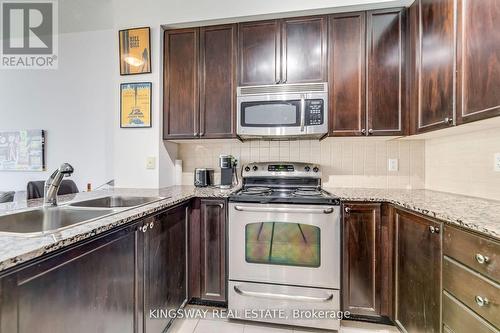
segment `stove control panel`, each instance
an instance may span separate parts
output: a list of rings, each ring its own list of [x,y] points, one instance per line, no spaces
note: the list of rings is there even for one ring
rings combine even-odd
[[[249,177],[291,177],[298,178],[302,177],[311,178],[321,178],[320,166],[308,163],[294,162],[285,163],[281,162],[263,162],[259,163],[250,163],[243,166],[242,173],[242,178]]]

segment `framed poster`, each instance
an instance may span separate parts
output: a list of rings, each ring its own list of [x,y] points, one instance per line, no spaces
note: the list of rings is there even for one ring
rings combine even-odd
[[[8,130],[4,131],[0,130],[0,171],[45,171],[45,155],[44,151],[45,139],[45,132],[42,130]]]
[[[119,30],[120,66],[120,75],[129,75],[151,73],[150,27],[144,27],[142,28],[138,28],[123,30]]]
[[[123,83],[120,87],[120,128],[148,128],[152,126],[151,120],[152,86],[152,82],[139,82],[135,83]]]

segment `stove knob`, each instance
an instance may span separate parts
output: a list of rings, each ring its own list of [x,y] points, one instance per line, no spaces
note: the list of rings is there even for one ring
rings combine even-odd
[[[253,171],[257,171],[258,169],[258,167],[257,166],[253,166],[252,170],[253,168]]]
[[[318,167],[314,167],[313,170],[315,173],[319,172],[319,168]]]
[[[250,170],[250,167],[246,166],[244,170],[247,172],[251,171]]]
[[[309,167],[311,166],[307,166],[303,169],[307,172],[309,172],[311,168]]]

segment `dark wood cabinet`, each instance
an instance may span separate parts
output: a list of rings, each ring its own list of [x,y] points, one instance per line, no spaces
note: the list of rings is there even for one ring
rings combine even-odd
[[[226,213],[225,200],[221,199],[201,199],[200,209],[201,255],[201,290],[201,299],[212,301],[226,301]]]
[[[300,83],[325,82],[327,75],[327,22],[325,17],[312,17],[265,21],[243,23],[239,24],[239,85],[259,85],[285,83]]]
[[[200,28],[200,107],[199,111],[200,115],[200,138],[230,138],[235,137],[236,131],[236,68],[237,32],[236,25],[224,25]]]
[[[381,243],[381,204],[347,204],[343,206],[344,210],[343,219],[343,242],[342,246],[343,250],[343,284],[342,288],[343,310],[355,315],[380,316],[380,283],[381,273],[380,269]]]
[[[144,261],[145,282],[144,295],[145,332],[150,333],[156,332],[161,333],[169,323],[169,319],[150,315],[150,311],[159,310],[170,310],[180,308],[187,300],[187,226],[186,205],[182,205],[145,220],[144,226],[142,230],[145,234]]]
[[[433,220],[401,210],[395,209],[395,232],[396,236],[395,267],[396,284],[395,293],[395,322],[409,333],[418,332],[436,333],[440,332],[441,294],[442,240],[442,224]]]
[[[281,58],[280,26],[278,20],[273,20],[269,21],[264,21],[244,23],[240,23],[238,28],[239,32],[239,51],[239,81],[240,85],[251,85],[274,84],[279,83],[281,79],[281,68],[280,70]]]
[[[328,66],[329,96],[329,136],[353,136],[366,134],[366,92],[365,79],[366,65],[365,56],[366,34],[365,28],[366,16],[364,12],[333,15],[329,17],[329,49]]]
[[[181,139],[197,137],[199,132],[199,91],[198,72],[199,50],[199,28],[189,28],[191,29],[171,30],[165,31],[164,40],[164,96],[163,133],[164,139]]]
[[[281,73],[281,83],[297,83],[326,82],[327,78],[327,18],[321,17],[300,18],[286,19],[282,20],[282,50]]]
[[[199,28],[182,29],[165,31],[164,70],[164,96],[163,139],[220,138],[231,138],[236,136],[236,112],[236,64],[237,36],[236,25],[224,25]]]
[[[142,313],[138,313],[138,309],[142,308],[142,281],[141,269],[142,257],[138,251],[143,241],[142,232],[138,231],[138,225],[132,225],[51,256],[33,263],[25,268],[0,279],[0,332],[5,333],[15,332],[22,333],[62,333],[73,332],[77,333],[98,332],[142,332]]]
[[[500,35],[498,31],[498,23],[500,19],[500,3],[496,0],[483,0],[479,1],[467,0],[459,0],[457,4],[458,9],[457,58],[458,81],[457,86],[457,123],[460,124],[500,115],[500,59]]]
[[[410,7],[410,25],[412,86],[411,91],[411,115],[412,135],[428,131],[449,127],[453,124],[455,98],[454,94],[455,78],[455,26],[456,12],[453,0],[418,0]]]
[[[406,49],[405,44],[406,20],[405,9],[392,9],[388,10],[367,11],[367,135],[405,135],[407,130],[407,113],[406,67]]]

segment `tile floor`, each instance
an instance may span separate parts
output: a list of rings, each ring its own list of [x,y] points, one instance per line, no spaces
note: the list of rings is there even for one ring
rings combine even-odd
[[[279,325],[265,324],[254,322],[230,320],[215,318],[209,315],[205,319],[177,319],[167,332],[172,333],[328,333],[333,331],[318,330]],[[383,325],[349,321],[342,321],[340,333],[395,333],[399,332],[397,328],[392,326]]]

